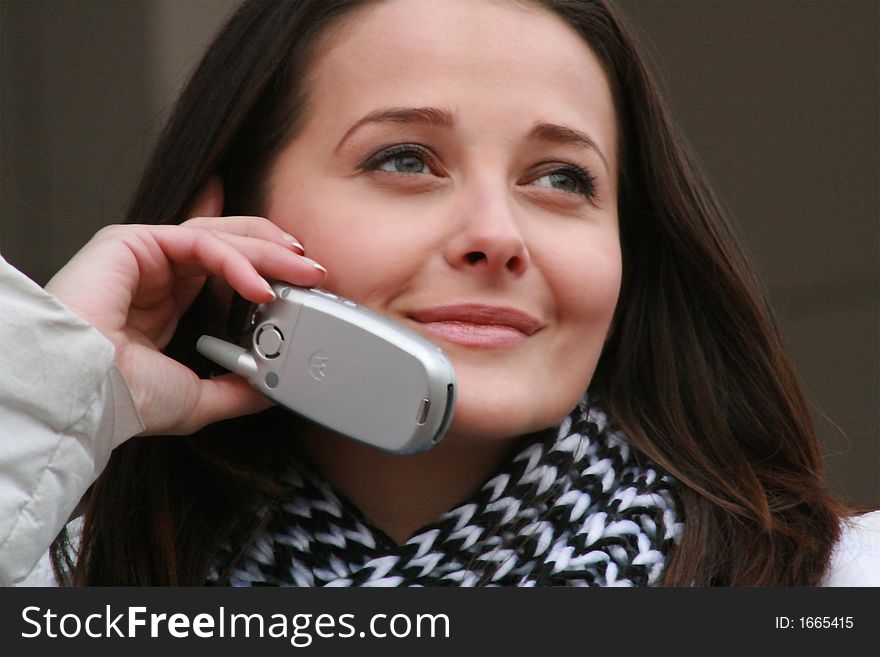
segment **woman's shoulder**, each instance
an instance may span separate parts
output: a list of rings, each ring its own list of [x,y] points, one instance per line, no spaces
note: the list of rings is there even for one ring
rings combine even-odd
[[[842,520],[841,538],[833,553],[831,563],[824,582],[825,586],[847,587],[852,586],[880,586],[880,510],[861,515],[849,517]]]

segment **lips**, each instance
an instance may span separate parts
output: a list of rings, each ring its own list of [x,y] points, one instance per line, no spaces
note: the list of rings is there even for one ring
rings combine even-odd
[[[543,324],[539,320],[525,312],[514,308],[476,304],[456,304],[445,306],[438,306],[417,310],[409,313],[409,317],[422,325],[423,330],[431,336],[464,346],[488,348],[512,347],[521,344],[530,336],[542,328]]]

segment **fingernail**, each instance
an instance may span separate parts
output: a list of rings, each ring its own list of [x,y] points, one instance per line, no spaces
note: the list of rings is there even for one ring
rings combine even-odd
[[[309,258],[304,257],[303,260],[304,260],[313,266],[314,268],[319,270],[326,274],[327,272],[326,268],[321,265],[315,261]]]
[[[275,300],[277,297],[272,287],[268,282],[264,280],[264,286],[266,290],[271,296],[272,300]]]
[[[283,233],[283,239],[289,243],[292,248],[299,251],[300,255],[304,254],[304,247],[291,235],[287,233]]]

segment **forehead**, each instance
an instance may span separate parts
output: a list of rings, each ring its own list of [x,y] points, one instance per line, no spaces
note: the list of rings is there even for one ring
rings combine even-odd
[[[603,68],[585,41],[562,19],[539,7],[500,0],[389,0],[360,8],[325,34],[315,52],[307,84],[312,108],[322,113],[330,111],[340,120],[356,118],[379,107],[437,106],[465,114],[472,104],[522,122],[548,121],[588,130],[603,143],[605,153],[613,153],[616,125],[612,97]]]

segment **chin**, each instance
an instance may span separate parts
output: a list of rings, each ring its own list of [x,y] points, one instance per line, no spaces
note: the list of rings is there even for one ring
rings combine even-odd
[[[577,404],[577,400],[563,410],[559,407],[554,409],[555,413],[548,413],[546,407],[542,408],[542,402],[534,399],[513,400],[509,398],[501,400],[493,399],[462,399],[460,396],[457,402],[450,433],[473,440],[488,440],[497,441],[510,440],[557,425],[571,410]]]
[[[512,439],[558,425],[575,407],[582,397],[586,386],[581,387],[579,379],[547,385],[540,376],[526,377],[521,372],[493,371],[488,368],[470,368],[463,364],[454,362],[458,381],[457,400],[450,432],[470,439],[491,440]]]

